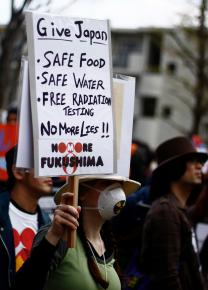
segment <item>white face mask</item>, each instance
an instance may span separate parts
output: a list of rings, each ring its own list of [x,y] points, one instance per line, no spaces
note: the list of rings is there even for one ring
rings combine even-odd
[[[107,187],[103,190],[98,189],[88,185],[89,184],[82,183],[82,185],[86,186],[86,187],[97,191],[101,193],[100,194],[98,200],[98,207],[83,207],[83,209],[92,210],[98,210],[101,216],[104,220],[109,220],[113,217],[119,214],[122,208],[125,206],[126,198],[125,194],[120,184],[119,183],[115,183]]]

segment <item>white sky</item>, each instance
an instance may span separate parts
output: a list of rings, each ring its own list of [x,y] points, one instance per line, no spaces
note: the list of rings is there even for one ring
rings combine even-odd
[[[180,23],[181,19],[181,14],[193,15],[195,10],[193,4],[197,4],[201,0],[127,0],[53,0],[53,4],[51,6],[51,12],[64,15],[100,19],[110,19],[111,26],[115,28],[135,28],[152,26],[163,27],[168,27]],[[0,0],[0,24],[5,24],[9,18],[9,10],[10,0]],[[17,4],[22,2],[22,0],[16,0]]]

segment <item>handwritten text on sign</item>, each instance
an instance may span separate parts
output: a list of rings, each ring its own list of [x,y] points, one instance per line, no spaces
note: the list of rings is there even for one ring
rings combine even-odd
[[[113,173],[113,125],[111,92],[112,86],[109,29],[107,21],[78,19],[28,12],[26,16],[29,53],[30,82],[32,102],[35,106],[32,110],[34,137],[35,146],[37,147],[38,161],[35,165],[38,169],[38,175],[55,175],[93,173]]]

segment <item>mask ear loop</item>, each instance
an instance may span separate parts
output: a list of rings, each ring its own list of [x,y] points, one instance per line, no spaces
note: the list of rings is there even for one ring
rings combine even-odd
[[[88,188],[94,190],[98,191],[99,192],[107,191],[118,187],[122,188],[122,191],[123,189],[120,183],[118,182],[116,182],[108,186],[102,190],[95,187],[89,185],[84,182],[82,182],[81,185],[83,185]]]
[[[99,192],[103,191],[101,190],[100,190],[83,182],[80,184],[83,185],[88,188]]]
[[[87,188],[98,191],[99,192],[100,192],[102,191],[95,188],[94,187],[87,184],[83,182],[80,184],[84,186]],[[99,210],[99,208],[97,207],[91,207],[87,206],[89,207],[86,206],[81,208],[84,208],[82,209],[89,210]]]

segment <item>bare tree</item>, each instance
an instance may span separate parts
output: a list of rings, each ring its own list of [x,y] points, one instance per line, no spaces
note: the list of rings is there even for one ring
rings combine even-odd
[[[176,30],[169,32],[177,44],[178,47],[177,54],[183,61],[186,66],[194,76],[195,82],[191,83],[186,80],[181,80],[186,88],[186,89],[190,91],[194,98],[195,102],[194,106],[192,106],[193,118],[192,128],[190,134],[199,134],[201,121],[202,119],[208,111],[208,61],[206,52],[208,43],[208,33],[206,25],[207,0],[200,0],[200,4],[198,8],[198,12],[197,23],[196,25],[187,27],[188,26],[180,27],[180,28],[189,39],[193,40],[196,44],[196,50],[193,50],[189,42],[185,42],[179,35]]]
[[[196,104],[194,110],[194,119],[192,131],[194,133],[198,133],[199,131],[199,127],[202,116],[208,111],[208,110],[207,106],[208,104],[207,100],[206,103],[204,100],[206,96],[206,93],[205,88],[207,91],[208,87],[208,82],[207,84],[208,76],[206,70],[207,70],[206,49],[207,45],[208,37],[207,29],[205,25],[205,13],[207,9],[207,0],[202,0],[201,3],[200,8],[199,23],[197,31],[198,49],[198,54],[196,62],[196,81],[195,94]]]
[[[16,10],[14,0],[11,0],[11,17],[10,21],[6,27],[2,41],[1,48],[2,52],[0,56],[0,108],[5,108],[6,104],[12,101],[16,92],[17,88],[18,73],[19,71],[21,55],[26,41],[26,37],[25,32],[23,26],[24,20],[24,16],[23,12],[24,8],[28,6],[32,0],[25,0],[20,8]]]

